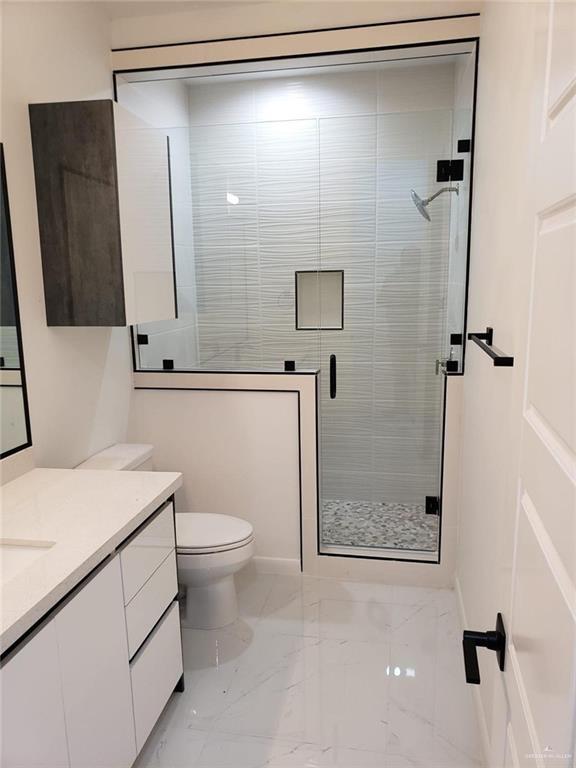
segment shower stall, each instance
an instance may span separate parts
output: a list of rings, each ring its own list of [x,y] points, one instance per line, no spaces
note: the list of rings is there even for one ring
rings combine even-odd
[[[476,45],[464,42],[449,45],[379,51],[123,74],[117,82],[119,101],[169,132],[170,143],[178,319],[134,328],[135,363],[139,370],[276,371],[318,371],[319,505],[319,554],[438,561],[442,502],[442,453],[446,377],[463,372]]]

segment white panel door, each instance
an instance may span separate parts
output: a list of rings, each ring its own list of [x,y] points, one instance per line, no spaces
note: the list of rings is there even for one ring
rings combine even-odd
[[[45,626],[16,653],[0,670],[0,765],[5,768],[65,768],[69,765],[63,704],[58,661],[58,652],[55,628],[53,620]]]
[[[525,258],[533,260],[518,485],[518,501],[513,553],[508,553],[511,564],[511,604],[506,615],[508,647],[506,668],[496,687],[493,715],[508,722],[493,723],[493,766],[574,766],[576,695],[576,194],[576,3],[549,2],[536,33],[542,42],[540,81],[535,82],[534,97],[540,109],[539,136],[535,137],[532,161],[536,170],[529,193],[533,204],[533,250]]]
[[[70,761],[73,768],[128,768],[136,758],[135,736],[122,585],[119,556],[117,556],[84,586],[81,590],[54,618],[57,634]]]

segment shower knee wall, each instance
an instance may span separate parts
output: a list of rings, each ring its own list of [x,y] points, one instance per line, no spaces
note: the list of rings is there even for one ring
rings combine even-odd
[[[191,389],[136,389],[133,394],[129,431],[130,442],[152,444],[154,448],[153,461],[156,469],[165,470],[167,466],[184,474],[183,488],[175,494],[177,512],[203,512],[232,515],[249,521],[255,529],[255,565],[261,569],[281,573],[300,572],[300,520],[299,413],[298,394],[290,391],[258,392],[246,385],[246,390],[203,389],[199,376],[182,374],[195,380],[186,384]]]
[[[437,587],[452,587],[457,537],[460,440],[460,417],[462,376],[448,379],[443,496],[443,517],[440,564],[407,563],[317,556],[316,425],[313,410],[315,406],[314,388],[302,389],[299,399],[295,392],[272,391],[272,383],[259,384],[269,391],[255,391],[254,379],[274,380],[279,390],[295,389],[293,376],[174,373],[136,373],[129,428],[129,441],[154,444],[154,463],[157,470],[180,470],[185,478],[183,488],[176,496],[176,511],[211,512],[237,515],[250,521],[255,529],[257,564],[270,571],[285,573],[299,569],[301,547],[304,571],[312,575],[371,580],[390,583]],[[232,391],[223,391],[224,382],[232,376]]]

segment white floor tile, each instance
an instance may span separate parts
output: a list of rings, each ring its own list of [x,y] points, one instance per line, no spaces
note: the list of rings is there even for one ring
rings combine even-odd
[[[159,730],[155,728],[133,768],[189,768],[197,765],[207,737],[206,733],[195,731],[187,728],[170,727]]]
[[[183,630],[186,690],[181,694],[174,694],[137,763],[138,768],[261,768],[306,768],[378,766],[382,768],[477,768],[480,764],[480,747],[471,690],[464,682],[456,604],[452,591],[394,587],[297,576],[276,576],[247,573],[238,580],[240,619],[229,627],[217,631]]]
[[[293,742],[281,742],[276,740],[253,737],[245,737],[216,734],[210,736],[195,767],[198,768],[262,768],[266,766],[270,768],[328,768],[332,766],[336,768],[386,768],[389,764],[387,756],[380,752],[353,749],[346,747],[331,746],[322,748],[313,744]],[[404,765],[398,764],[398,768],[404,768]]]

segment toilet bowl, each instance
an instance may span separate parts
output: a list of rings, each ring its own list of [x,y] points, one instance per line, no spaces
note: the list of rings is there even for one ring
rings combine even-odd
[[[176,513],[176,524],[178,577],[180,583],[186,587],[186,608],[183,624],[188,627],[203,629],[215,629],[231,623],[238,617],[237,601],[234,574],[247,564],[252,557],[254,549],[252,525],[244,520],[226,515],[202,513]]]
[[[176,513],[176,540],[178,575],[178,583],[186,588],[186,609],[183,624],[188,627],[202,629],[215,629],[236,621],[238,614],[234,574],[247,564],[253,555],[254,549],[252,525],[246,521],[229,515],[202,513]],[[153,445],[116,444],[78,465],[79,469],[153,470],[152,458]]]

